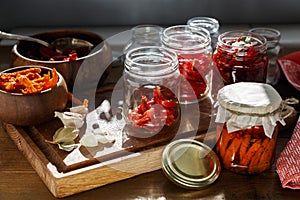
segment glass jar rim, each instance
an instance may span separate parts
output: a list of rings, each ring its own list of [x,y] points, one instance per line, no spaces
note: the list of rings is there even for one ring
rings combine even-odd
[[[266,38],[267,42],[268,48],[273,48],[278,44],[281,37],[281,34],[279,30],[273,28],[265,27],[254,27],[256,28],[251,28],[249,31],[262,36]]]
[[[211,39],[210,34],[208,30],[202,27],[198,27],[189,25],[175,25],[177,26],[172,26],[165,29],[164,30],[162,34],[162,41],[164,45],[177,51],[194,51],[206,49],[206,48],[210,47],[211,41]]]
[[[131,29],[131,30],[136,33],[140,33],[140,30],[143,30],[142,33],[151,33],[153,31],[162,32],[163,28],[161,26],[150,24],[143,24],[135,26]]]
[[[138,25],[134,27],[131,29],[132,33],[132,37],[135,38],[141,37],[142,38],[149,38],[153,37],[158,38],[156,37],[161,37],[163,29],[163,28],[157,25],[147,24],[141,24],[143,25]]]
[[[232,36],[229,38],[234,39],[236,39],[243,36],[250,36],[250,37],[258,39],[258,42],[259,40],[260,44],[254,46],[254,48],[258,49],[265,50],[267,49],[267,39],[264,37],[260,35],[249,31],[241,30],[231,30],[233,31],[229,31],[225,32],[218,36],[218,46],[224,49],[232,49],[232,45],[229,44],[224,42],[223,40],[224,38],[228,38],[228,36]]]
[[[159,75],[166,75],[172,73],[178,69],[178,61],[176,52],[172,50],[168,49],[164,47],[154,46],[142,46],[144,47],[139,47],[131,49],[128,53],[126,53],[124,65],[127,70],[134,74],[141,76],[153,76],[155,77]]]
[[[194,18],[190,18],[187,22],[188,25],[197,26],[205,28],[209,31],[210,34],[216,34],[219,30],[219,21],[217,19],[210,17],[192,17]]]
[[[257,34],[262,35],[268,40],[269,35],[272,38],[279,38],[281,37],[281,33],[277,29],[266,27],[253,27],[255,28],[251,28],[249,31]],[[269,34],[267,35],[264,34]]]

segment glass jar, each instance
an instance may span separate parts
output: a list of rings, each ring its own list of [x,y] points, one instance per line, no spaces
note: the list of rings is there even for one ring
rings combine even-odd
[[[211,40],[211,45],[213,50],[214,50],[217,44],[217,42],[219,34],[219,22],[217,19],[209,17],[194,17],[190,19],[187,22],[188,25],[202,27],[208,30],[210,34]]]
[[[185,104],[193,103],[197,102],[201,100],[207,96],[209,90],[211,69],[212,59],[212,52],[210,35],[208,31],[204,28],[186,25],[179,25],[166,28],[163,32],[162,41],[163,45],[168,48],[173,50],[177,53],[179,64],[179,70],[181,74],[180,95],[180,103]]]
[[[277,124],[279,121],[283,126],[286,123],[281,119],[282,104],[282,100],[280,96],[273,87],[268,84],[249,82],[240,82],[223,87],[218,94],[218,102],[219,106],[216,118],[217,128],[217,136],[216,151],[223,167],[237,173],[246,174],[255,174],[260,173],[270,168],[274,161],[278,129]]]
[[[267,42],[265,38],[261,36],[251,32],[247,31],[230,31],[224,33],[219,36],[217,46],[213,56],[214,63],[218,69],[223,79],[224,84],[226,85],[238,82],[246,81],[249,82],[259,82],[264,83],[266,82],[267,68],[268,64],[267,49]]]
[[[269,61],[267,72],[267,78],[266,82],[272,85],[276,85],[278,81],[280,78],[280,69],[277,62],[277,59],[280,52],[280,46],[279,44],[281,36],[281,32],[273,28],[263,27],[257,27],[249,30],[249,31],[260,35],[266,38],[267,42],[267,53]]]
[[[161,39],[163,28],[157,25],[140,25],[136,26],[131,29],[132,33],[132,35],[131,39],[125,46],[123,50],[123,54],[124,52],[125,54],[130,50],[134,48],[146,46],[162,46]]]
[[[164,129],[174,129],[174,127],[178,125],[179,111],[178,92],[180,78],[180,74],[178,68],[178,60],[175,52],[161,47],[141,47],[130,50],[126,55],[124,65],[125,65],[123,74],[124,82],[124,114],[127,126],[126,130],[129,135],[140,137],[150,137],[158,133]]]

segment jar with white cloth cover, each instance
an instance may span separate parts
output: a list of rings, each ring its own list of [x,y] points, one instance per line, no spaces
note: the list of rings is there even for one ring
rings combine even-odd
[[[248,174],[255,174],[260,173],[270,168],[274,161],[278,129],[277,124],[279,121],[283,126],[285,123],[281,116],[283,104],[282,98],[272,86],[263,83],[245,82],[240,82],[223,87],[218,93],[218,110],[216,118],[217,128],[217,138],[216,151],[223,167],[237,173]]]

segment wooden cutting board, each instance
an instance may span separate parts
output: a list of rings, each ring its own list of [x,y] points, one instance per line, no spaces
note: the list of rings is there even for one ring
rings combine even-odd
[[[182,138],[194,138],[198,140],[205,140],[207,144],[214,141],[215,136],[214,132],[206,132],[213,129],[211,124],[209,115],[199,113],[200,118],[199,125],[197,130],[188,130],[184,132],[180,132],[175,138],[167,134],[163,137],[148,138],[144,140],[133,138],[125,141],[131,145],[126,145],[122,148],[118,148],[114,151],[97,157],[93,157],[91,151],[74,150],[70,153],[59,149],[57,145],[53,145],[45,142],[45,139],[50,139],[54,133],[53,132],[56,128],[60,126],[60,122],[56,120],[38,126],[24,127],[18,127],[11,124],[5,124],[3,125],[7,132],[20,150],[28,160],[49,189],[55,197],[64,197],[128,178],[151,171],[157,170],[161,168],[161,155],[164,148],[171,140]],[[72,153],[72,164],[67,164],[64,160],[69,159]],[[185,120],[185,128],[190,128]],[[193,113],[193,117],[198,116]]]
[[[99,145],[93,148],[79,147],[70,152],[59,149],[58,145],[49,144],[46,140],[51,140],[56,130],[63,126],[59,119],[55,119],[49,122],[35,126],[21,127],[10,124],[2,124],[8,134],[28,160],[54,196],[59,198],[64,197],[98,187],[145,173],[156,170],[161,169],[161,154],[166,145],[172,141],[182,138],[193,138],[202,141],[211,146],[215,145],[214,120],[211,116],[212,108],[210,99],[207,98],[197,104],[185,105],[181,105],[181,117],[175,130],[166,129],[155,135],[150,137],[140,138],[132,136],[120,129],[115,131],[116,141],[111,144]],[[98,103],[110,96],[110,91],[103,92],[103,89],[98,95]],[[103,121],[109,128],[113,128],[117,127],[118,120],[112,120],[111,122]],[[82,132],[85,132],[84,127]]]

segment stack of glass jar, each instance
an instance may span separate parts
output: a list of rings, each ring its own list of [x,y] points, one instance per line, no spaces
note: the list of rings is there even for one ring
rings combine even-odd
[[[170,128],[174,129],[178,120],[180,113],[180,104],[196,103],[207,96],[209,88],[212,59],[212,52],[210,34],[206,29],[187,25],[180,25],[167,28],[163,31],[162,40],[160,44],[160,28],[156,26],[142,25],[133,28],[133,35],[132,39],[124,49],[126,54],[123,75],[125,87],[124,94],[124,115],[128,124],[132,131],[127,132],[141,132],[148,133],[138,137],[148,137],[159,132],[165,128]]]
[[[193,18],[188,21],[188,25],[171,26],[163,30],[161,38],[156,36],[160,35],[160,29],[154,30],[154,38],[149,39],[144,26],[141,30],[147,41],[159,41],[150,46],[135,42],[137,38],[142,41],[140,37],[136,38],[126,46],[124,50],[126,54],[125,67],[123,75],[125,84],[124,97],[124,113],[127,123],[134,132],[138,132],[140,137],[149,137],[168,127],[172,131],[177,127],[180,115],[180,104],[188,104],[197,103],[204,98],[206,98],[211,86],[212,64],[216,66],[226,86],[217,92],[218,113],[216,114],[217,132],[217,139],[216,150],[223,167],[238,173],[251,174],[260,173],[269,168],[273,164],[277,133],[277,122],[285,123],[281,118],[282,100],[276,90],[266,83],[268,61],[267,50],[267,42],[266,38],[251,31],[231,31],[220,34],[214,54],[211,42],[211,33],[205,28],[193,24],[200,18]],[[210,31],[218,32],[219,24]],[[135,34],[139,35],[140,31],[133,29]]]

